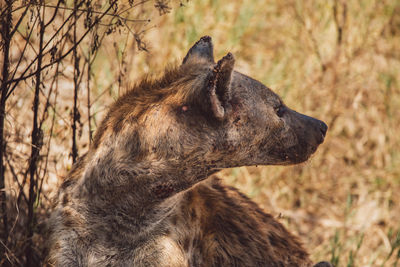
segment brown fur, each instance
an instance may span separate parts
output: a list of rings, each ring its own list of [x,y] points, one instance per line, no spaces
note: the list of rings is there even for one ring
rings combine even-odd
[[[248,165],[291,164],[305,161],[323,140],[327,127],[323,122],[297,113],[284,106],[280,98],[264,85],[240,73],[233,71],[234,59],[230,53],[215,64],[213,57],[211,38],[204,37],[190,49],[181,66],[167,71],[160,80],[144,80],[123,96],[113,105],[97,131],[92,147],[76,164],[62,185],[49,224],[51,230],[49,264],[59,266],[312,266],[307,253],[297,238],[292,235],[277,221],[236,189],[225,185],[213,174],[223,168]]]

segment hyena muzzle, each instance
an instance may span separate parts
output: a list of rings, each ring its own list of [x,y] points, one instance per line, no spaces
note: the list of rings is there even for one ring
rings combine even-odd
[[[189,51],[180,66],[167,70],[161,78],[144,80],[118,99],[112,107],[98,129],[90,149],[74,166],[60,188],[55,208],[49,221],[50,236],[48,264],[60,266],[313,266],[308,254],[298,239],[287,231],[279,222],[236,189],[225,185],[215,176],[216,172],[224,168],[255,165],[288,165],[306,161],[323,141],[327,130],[326,124],[321,121],[298,113],[288,108],[276,94],[259,82],[234,70],[235,58],[229,53],[215,64],[211,38],[205,35]],[[314,266],[332,266],[326,262],[321,262]]]

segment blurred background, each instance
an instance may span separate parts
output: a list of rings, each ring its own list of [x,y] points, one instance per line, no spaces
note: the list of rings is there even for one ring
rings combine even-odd
[[[400,258],[400,2],[396,0],[269,0],[127,1],[31,1],[5,0],[0,3],[1,37],[0,41],[1,65],[0,139],[1,148],[0,181],[1,223],[0,266],[40,266],[44,256],[45,222],[58,187],[75,160],[88,150],[93,134],[110,104],[145,75],[161,75],[166,66],[179,64],[192,44],[205,34],[213,38],[216,59],[231,51],[236,57],[236,69],[262,82],[279,94],[288,106],[298,111],[325,121],[329,127],[326,141],[307,163],[294,166],[245,167],[225,170],[220,174],[226,182],[237,187],[299,236],[315,261],[328,260],[338,266],[397,266]]]

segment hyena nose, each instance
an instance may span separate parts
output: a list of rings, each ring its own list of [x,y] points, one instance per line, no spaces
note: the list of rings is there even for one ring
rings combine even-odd
[[[320,121],[319,120],[319,124],[320,130],[323,136],[325,137],[326,133],[328,129],[328,127],[324,122]]]
[[[330,263],[325,261],[324,262],[320,262],[314,265],[313,267],[332,267],[334,266]]]

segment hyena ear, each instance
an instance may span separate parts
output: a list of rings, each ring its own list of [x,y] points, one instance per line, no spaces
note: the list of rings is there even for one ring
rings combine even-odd
[[[231,92],[231,79],[235,61],[234,56],[230,53],[229,53],[218,61],[214,67],[208,81],[207,89],[208,89],[207,95],[209,99],[212,112],[217,119],[223,120],[226,114],[225,109],[227,104],[230,99]]]
[[[190,61],[202,59],[214,64],[213,47],[212,40],[210,36],[204,36],[200,38],[200,40],[195,43],[189,50],[187,54],[183,60],[182,64],[184,64]]]

